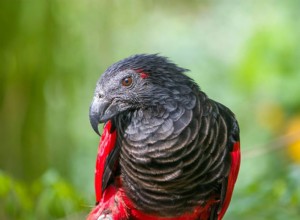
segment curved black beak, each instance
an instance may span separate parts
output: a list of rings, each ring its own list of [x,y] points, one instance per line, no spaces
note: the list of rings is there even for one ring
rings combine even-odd
[[[112,103],[106,100],[95,97],[94,98],[90,107],[89,112],[89,116],[91,125],[94,131],[99,135],[100,135],[98,128],[98,124],[107,121],[109,115],[105,114],[106,110],[108,109],[111,104]]]

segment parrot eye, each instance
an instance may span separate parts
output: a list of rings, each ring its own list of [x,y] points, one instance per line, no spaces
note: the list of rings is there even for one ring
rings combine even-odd
[[[126,87],[130,86],[132,83],[133,82],[132,77],[124,77],[126,78],[122,79],[122,85]]]

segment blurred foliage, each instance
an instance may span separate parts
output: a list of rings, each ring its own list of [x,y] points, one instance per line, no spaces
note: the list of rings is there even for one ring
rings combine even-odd
[[[0,219],[58,219],[85,209],[83,200],[73,188],[73,187],[56,174],[58,173],[50,170],[38,179],[29,184],[17,181],[0,171],[0,183],[1,181],[0,192],[1,203],[0,210]],[[81,218],[77,219],[82,219],[85,215],[81,214]],[[78,217],[73,215],[72,219],[76,218]]]
[[[0,141],[0,219],[83,219],[93,205],[93,174],[98,138],[89,126],[88,110],[96,81],[102,72],[113,62],[135,53],[159,53],[170,58],[179,65],[191,70],[190,75],[210,97],[224,103],[235,112],[240,123],[243,154],[241,169],[232,203],[224,219],[298,219],[300,215],[300,166],[300,122],[300,43],[300,2],[296,0],[281,1],[277,0],[252,1],[224,0],[159,1],[117,0],[110,1],[82,0],[0,0],[0,7]]]

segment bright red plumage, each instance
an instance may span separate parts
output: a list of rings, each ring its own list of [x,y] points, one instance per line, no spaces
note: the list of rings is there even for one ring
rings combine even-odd
[[[235,183],[236,182],[239,171],[240,165],[240,142],[236,142],[233,147],[233,149],[231,153],[230,151],[231,159],[231,164],[230,171],[228,179],[226,194],[224,202],[221,210],[219,214],[218,215],[218,220],[221,220],[223,217],[228,207],[231,200],[232,195]]]
[[[103,193],[102,190],[102,183],[105,166],[106,159],[111,152],[115,146],[116,141],[117,137],[116,131],[115,129],[112,133],[111,131],[111,127],[112,125],[111,121],[108,121],[105,126],[103,130],[103,134],[102,134],[98,149],[96,164],[95,173],[95,186],[96,202],[98,203],[102,198]]]

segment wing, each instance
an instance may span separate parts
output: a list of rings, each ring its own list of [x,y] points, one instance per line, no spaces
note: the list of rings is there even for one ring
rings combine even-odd
[[[117,142],[117,131],[112,121],[108,121],[105,125],[103,131],[99,145],[98,149],[95,172],[95,183],[96,205],[92,210],[87,217],[87,220],[116,219],[128,219],[127,207],[124,204],[123,199],[124,195],[124,191],[120,189],[118,184],[111,184],[112,180],[118,183],[116,180],[117,173],[119,153],[119,148]]]
[[[222,200],[222,205],[220,210],[218,214],[218,220],[221,220],[223,217],[228,207],[231,200],[232,195],[235,183],[238,175],[240,164],[240,142],[235,142],[233,146],[233,150],[230,152],[231,160],[231,165],[229,175],[227,179],[227,184],[223,184],[226,185],[227,185],[227,187],[223,186],[222,187],[225,191],[226,189],[225,196]]]
[[[222,219],[230,203],[233,191],[238,174],[240,165],[240,146],[239,131],[239,127],[233,113],[227,108],[221,104],[217,103],[221,117],[224,118],[227,125],[228,133],[227,147],[229,151],[230,157],[230,167],[228,176],[223,180],[221,188],[221,196],[220,205],[218,209],[217,218],[218,220]]]
[[[94,185],[95,184],[96,203],[100,203],[99,202],[103,196],[103,194],[109,183],[113,175],[116,165],[119,152],[118,147],[116,147],[117,133],[111,121],[109,121],[105,124],[99,145],[98,150],[96,162],[95,175]]]
[[[238,173],[240,164],[239,127],[234,115],[227,107],[206,97],[206,94],[200,93],[199,98],[202,105],[201,111],[201,125],[199,133],[201,136],[200,142],[204,150],[203,154],[205,159],[204,163],[208,173],[206,178],[204,179],[207,184],[206,190],[213,190],[207,201],[217,201],[216,203],[212,204],[210,214],[204,219],[217,220],[221,220],[223,217],[229,205]],[[195,108],[195,112],[200,111]]]

